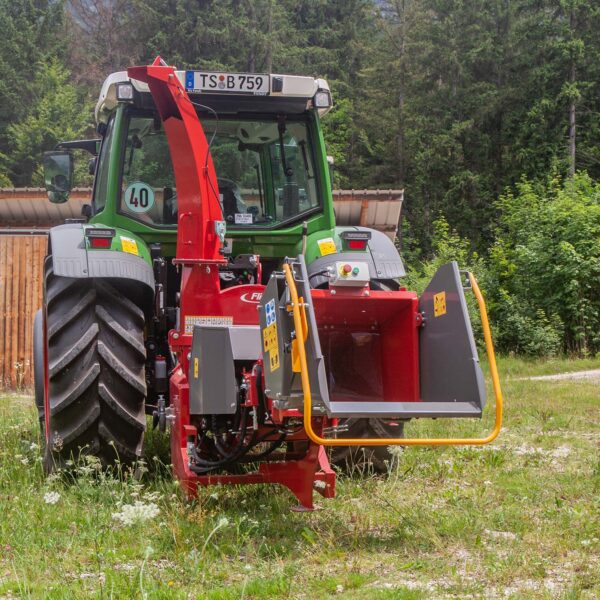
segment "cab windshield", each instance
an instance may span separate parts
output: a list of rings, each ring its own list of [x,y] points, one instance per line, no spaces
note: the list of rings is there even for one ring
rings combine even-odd
[[[319,204],[316,179],[308,126],[304,121],[287,119],[282,125],[275,120],[235,120],[202,118],[202,124],[209,141],[218,181],[220,203],[228,228],[267,228],[291,220],[317,208]],[[177,225],[177,192],[167,139],[160,118],[148,115],[132,116],[128,120],[126,144],[123,159],[119,213],[146,223],[162,226]]]

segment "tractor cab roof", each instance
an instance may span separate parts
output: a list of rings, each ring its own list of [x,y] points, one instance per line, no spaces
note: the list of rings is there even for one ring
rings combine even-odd
[[[301,114],[308,110],[316,110],[321,116],[327,113],[332,107],[331,93],[327,81],[310,77],[290,75],[241,73],[226,73],[195,71],[175,71],[191,98],[200,104],[221,114],[254,113]],[[119,102],[127,102],[142,108],[152,108],[154,104],[147,84],[137,80],[129,78],[126,71],[109,74],[103,85],[95,110],[96,122],[106,121],[110,113]]]

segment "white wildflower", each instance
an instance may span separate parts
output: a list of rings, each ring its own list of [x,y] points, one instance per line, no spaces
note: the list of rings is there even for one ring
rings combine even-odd
[[[97,456],[91,455],[85,455],[85,461],[91,470],[90,472],[93,472],[94,470],[99,471],[102,469],[102,465],[100,460]]]
[[[227,517],[223,516],[221,517],[220,517],[217,523],[217,527],[219,528],[227,526],[229,523],[229,521]]]
[[[160,512],[159,507],[154,503],[145,503],[141,501],[135,501],[135,504],[125,504],[121,506],[121,511],[112,514],[112,518],[118,521],[125,526],[129,526],[137,523],[141,523],[155,518]]]
[[[29,448],[31,451],[35,451],[35,450],[39,449],[39,445],[37,443],[33,442],[32,442],[29,447]]]
[[[52,491],[44,494],[44,500],[46,504],[55,504],[58,502],[60,498],[60,494],[57,492]]]
[[[316,480],[315,482],[314,480],[314,488],[318,490],[322,490],[326,488],[326,484],[325,482],[320,480]]]
[[[388,445],[387,450],[391,456],[395,457],[399,457],[403,454],[404,450],[404,448],[400,446],[396,445],[393,446],[389,446]]]
[[[24,465],[28,465],[29,463],[29,461],[27,457],[25,457],[19,462]]]
[[[144,495],[144,499],[147,501],[151,502],[155,502],[161,499],[162,496],[160,492],[154,491],[156,492],[152,492],[146,493]]]

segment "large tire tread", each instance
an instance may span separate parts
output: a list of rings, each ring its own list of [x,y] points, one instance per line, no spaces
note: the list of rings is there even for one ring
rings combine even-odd
[[[54,276],[50,257],[45,266],[49,376],[49,430],[44,459],[45,470],[49,472],[65,466],[69,460],[77,461],[81,454],[92,454],[99,458],[104,467],[117,463],[130,464],[140,456],[145,428],[145,408],[146,384],[145,377],[144,312],[105,280],[67,278]]]
[[[333,465],[351,473],[356,469],[370,468],[377,473],[386,473],[393,464],[393,456],[388,446],[342,446],[330,448],[330,459]],[[343,438],[402,438],[404,434],[404,422],[400,421],[392,423],[382,419],[350,418],[343,422],[349,428],[338,437]]]

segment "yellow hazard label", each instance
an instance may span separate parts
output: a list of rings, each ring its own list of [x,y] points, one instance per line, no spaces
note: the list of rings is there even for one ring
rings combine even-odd
[[[335,242],[331,237],[329,238],[325,238],[317,241],[320,253],[323,256],[338,252],[336,247]]]
[[[139,255],[138,248],[136,240],[126,237],[121,236],[121,244],[123,252],[130,253],[135,255]]]
[[[280,367],[278,342],[277,331],[277,322],[273,322],[262,330],[263,338],[263,343],[264,353],[269,352],[269,364],[271,373]]]
[[[193,375],[195,379],[198,379],[199,375],[199,360],[196,356],[194,359],[193,368]]]
[[[271,350],[273,347],[277,347],[278,342],[277,339],[277,326],[276,321],[270,325],[266,327],[262,330],[263,336],[264,351],[266,352]]]
[[[445,291],[438,293],[433,296],[434,302],[434,317],[438,317],[446,314],[446,296]]]
[[[269,353],[269,357],[270,371],[272,372],[279,368],[280,364],[279,359],[279,352],[277,347],[274,347]]]

